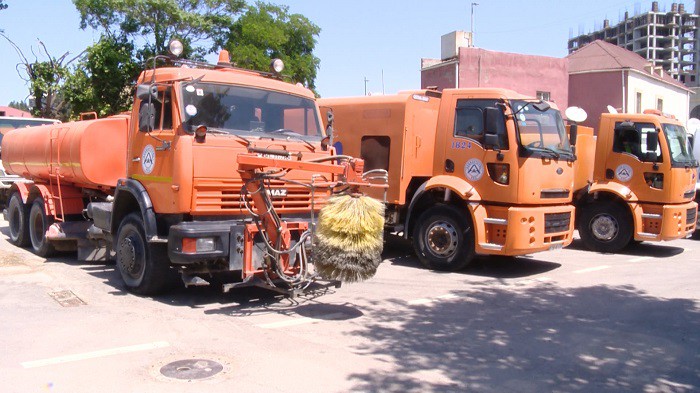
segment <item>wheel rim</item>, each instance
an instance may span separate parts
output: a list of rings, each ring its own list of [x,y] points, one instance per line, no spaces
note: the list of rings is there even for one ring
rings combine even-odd
[[[438,221],[429,227],[428,231],[426,231],[425,242],[429,251],[436,256],[444,258],[452,256],[456,252],[458,243],[458,231],[453,225],[445,221]]]
[[[607,214],[600,214],[595,216],[591,222],[590,228],[593,235],[597,240],[604,241],[610,241],[616,237],[619,231],[619,227],[617,221],[611,215]]]
[[[145,267],[143,255],[143,245],[137,235],[130,234],[122,240],[119,246],[119,255],[118,262],[122,272],[126,274],[129,278],[137,280],[141,278]]]

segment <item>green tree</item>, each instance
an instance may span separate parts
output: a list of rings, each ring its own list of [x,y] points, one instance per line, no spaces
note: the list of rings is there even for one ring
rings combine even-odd
[[[147,58],[157,54],[166,54],[169,41],[176,37],[182,41],[186,49],[185,55],[199,57],[213,50],[211,38],[224,33],[233,21],[233,17],[241,12],[245,4],[245,0],[72,0],[81,16],[81,28],[91,27],[103,31],[110,36],[125,36],[131,39],[138,38],[147,40],[143,47],[137,48],[143,57]],[[201,46],[208,43],[209,47]]]
[[[0,0],[0,10],[3,10],[8,8],[8,5],[4,3],[4,0]]]
[[[303,15],[297,14],[289,14],[288,6],[279,6],[267,3],[258,2],[253,6],[248,6],[244,14],[233,23],[228,34],[223,39],[218,37],[215,41],[218,46],[227,48],[230,52],[233,61],[239,66],[268,72],[271,58],[281,58],[285,64],[284,74],[289,75],[294,82],[300,82],[312,89],[315,89],[315,80],[320,61],[313,53],[320,28]]]
[[[97,43],[89,47],[73,71],[67,78],[64,89],[66,100],[69,104],[70,118],[77,118],[81,112],[97,112],[100,117],[111,115],[128,110],[132,102],[134,84],[141,68],[134,58],[134,45],[123,36],[119,37],[103,35]]]
[[[30,112],[31,109],[29,107],[26,102],[20,101],[11,101],[8,105],[9,107],[27,112]]]
[[[28,60],[21,49],[8,37],[4,34],[0,33],[13,47],[20,58],[20,62],[17,66],[18,72],[22,78],[29,83],[30,94],[34,97],[34,102],[30,109],[32,114],[37,117],[66,119],[66,112],[64,96],[61,89],[65,80],[69,73],[69,65],[79,57],[67,60],[68,52],[58,57],[51,55],[43,42],[39,41],[40,47],[46,60],[40,60],[36,57],[34,61]]]

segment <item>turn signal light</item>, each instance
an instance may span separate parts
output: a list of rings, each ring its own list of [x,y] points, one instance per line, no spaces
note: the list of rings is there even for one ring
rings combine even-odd
[[[488,163],[487,167],[490,178],[497,183],[505,185],[509,185],[509,164],[504,164]]]
[[[214,238],[208,237],[202,238],[182,238],[182,252],[187,254],[191,254],[216,251],[216,243]]]

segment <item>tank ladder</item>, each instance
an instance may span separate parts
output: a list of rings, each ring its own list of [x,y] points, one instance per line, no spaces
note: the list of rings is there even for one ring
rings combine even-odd
[[[60,168],[61,164],[60,159],[60,138],[62,128],[52,128],[50,131],[50,150],[49,173],[49,183],[52,193],[50,200],[48,202],[50,206],[56,213],[55,221],[64,222],[65,219],[61,183],[61,179]],[[58,190],[57,196],[53,193],[54,187]],[[56,209],[56,202],[57,200],[59,209]],[[55,161],[54,158],[54,151],[55,153]]]

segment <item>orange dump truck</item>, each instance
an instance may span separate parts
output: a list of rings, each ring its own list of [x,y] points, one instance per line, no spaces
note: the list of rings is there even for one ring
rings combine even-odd
[[[442,270],[456,270],[465,267],[476,255],[520,255],[562,247],[571,243],[574,229],[574,208],[571,203],[575,160],[560,112],[546,103],[505,89],[446,89],[441,92],[429,91],[404,92],[397,95],[319,99],[322,110],[332,111],[337,132],[337,147],[345,154],[363,157],[367,169],[386,169],[389,176],[386,222],[390,231],[397,231],[412,239],[416,254],[425,267]]]
[[[692,234],[696,226],[697,204],[694,200],[698,164],[688,146],[686,131],[680,122],[657,111],[646,111],[642,114],[601,114],[597,137],[591,128],[579,126],[575,144],[577,157],[574,200],[577,208],[577,228],[584,243],[589,249],[602,252],[616,252],[624,248],[632,241],[659,241],[683,238]]]
[[[307,88],[282,81],[279,74],[249,71],[232,67],[224,50],[217,66],[163,57],[172,65],[145,70],[139,77],[133,112],[107,118],[36,127],[9,132],[2,141],[3,164],[8,172],[34,181],[14,184],[5,214],[9,222],[10,241],[19,246],[30,246],[37,255],[48,256],[56,250],[77,249],[79,260],[104,260],[113,258],[128,290],[149,296],[167,289],[179,272],[186,285],[202,285],[213,279],[219,282],[234,278],[223,289],[244,285],[261,285],[287,293],[305,288],[314,278],[306,248],[311,243],[309,231],[317,213],[335,187],[363,184],[362,161],[338,156],[328,145],[313,92]]]

